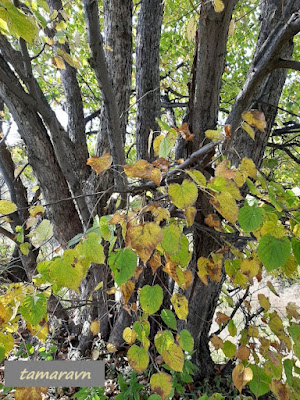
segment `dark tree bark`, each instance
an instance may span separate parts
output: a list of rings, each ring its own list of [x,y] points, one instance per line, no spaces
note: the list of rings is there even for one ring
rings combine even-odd
[[[137,158],[149,160],[153,157],[152,153],[148,154],[149,139],[150,131],[154,132],[153,139],[159,130],[159,126],[155,119],[160,116],[160,83],[159,60],[159,47],[163,10],[163,4],[162,0],[141,0],[137,29],[136,52],[136,90],[137,112],[136,137]]]

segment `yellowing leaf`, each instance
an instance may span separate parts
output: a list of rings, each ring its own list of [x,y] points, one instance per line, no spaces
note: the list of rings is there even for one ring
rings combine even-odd
[[[206,180],[205,176],[199,171],[197,170],[188,170],[184,171],[194,180],[194,182],[201,187],[205,187],[206,185]]]
[[[221,224],[220,218],[219,218],[217,214],[209,214],[205,219],[204,223],[210,227],[214,227],[220,230],[222,229]]]
[[[255,140],[255,132],[251,126],[246,122],[242,122],[241,125],[241,127],[245,130],[243,131],[247,132],[252,139]]]
[[[100,329],[100,321],[95,320],[91,322],[90,326],[90,330],[93,334],[95,336],[99,333]]]
[[[238,217],[239,210],[237,205],[236,202],[232,196],[232,195],[227,192],[223,192],[223,193],[216,194],[215,197],[210,200],[213,205],[218,212],[229,222],[233,224],[235,224]]]
[[[123,334],[123,338],[126,343],[130,345],[134,344],[137,338],[137,334],[136,331],[132,330],[132,329],[128,327],[124,329]]]
[[[131,295],[132,294],[135,287],[135,285],[133,281],[130,280],[128,281],[120,286],[120,287],[124,302],[124,304],[127,304]]]
[[[229,164],[228,160],[224,160],[218,164],[215,170],[215,176],[221,176],[225,178],[232,179],[234,179],[236,173],[237,172],[229,168],[228,164]]]
[[[0,331],[0,347],[4,348],[4,355],[7,356],[13,348],[14,344],[14,340],[12,335],[8,332],[5,332],[4,334],[3,330],[1,333]]]
[[[289,400],[290,396],[289,395],[289,391],[287,385],[280,382],[280,381],[273,379],[270,386],[271,391],[273,392],[278,400]]]
[[[228,33],[229,36],[233,36],[234,35],[235,27],[235,22],[233,18],[230,22],[229,26]]]
[[[184,180],[182,184],[170,184],[168,189],[168,193],[170,197],[173,204],[177,207],[181,209],[185,209],[192,205],[196,202],[198,195],[198,190],[196,184],[188,180]]]
[[[257,261],[255,260],[247,259],[243,259],[241,265],[241,272],[245,275],[247,275],[249,279],[254,278],[252,277],[256,276],[259,271],[259,265]]]
[[[164,138],[165,136],[161,134],[161,135],[158,136],[154,139],[153,144],[154,155],[157,156],[159,154],[159,150],[161,142]]]
[[[29,212],[32,217],[36,217],[38,215],[43,215],[45,210],[44,211],[44,207],[41,205],[36,205],[38,206],[34,206],[30,207]]]
[[[32,334],[33,335],[38,337],[41,341],[45,342],[49,334],[49,329],[48,322],[47,322],[44,320],[42,320],[38,325],[34,326],[27,322],[26,324],[27,328]]]
[[[98,175],[102,172],[106,170],[111,166],[112,162],[112,157],[110,154],[106,153],[100,157],[94,156],[90,157],[87,161],[87,165],[90,165],[95,171]]]
[[[26,257],[29,254],[30,244],[27,242],[23,243],[22,242],[19,246],[20,249],[23,255],[24,254]]]
[[[17,206],[12,201],[6,200],[0,200],[0,213],[3,214],[10,214],[16,211],[17,210]]]
[[[147,262],[156,246],[161,242],[163,236],[161,228],[155,223],[150,222],[143,225],[136,226],[132,226],[127,229],[126,236],[126,244],[136,251],[143,262]]]
[[[150,211],[152,214],[156,222],[159,223],[164,220],[169,221],[170,217],[170,213],[168,209],[167,208],[159,207],[159,206],[155,204],[151,204],[145,208],[145,212]]]
[[[2,324],[2,323],[6,323],[9,321],[13,314],[13,312],[12,308],[1,302],[0,303],[0,328]]]
[[[256,179],[257,175],[257,172],[256,167],[252,159],[246,157],[242,159],[242,160],[239,167],[243,173],[244,170],[250,178]]]
[[[213,0],[213,4],[216,12],[219,13],[223,11],[224,9],[224,4],[222,0]]]
[[[247,177],[247,173],[244,171],[236,171],[235,175],[234,180],[238,187],[239,187],[243,186],[246,181]]]
[[[216,142],[224,139],[224,138],[223,134],[222,134],[216,130],[206,130],[205,132],[205,136],[213,142]]]
[[[232,373],[233,382],[236,388],[241,392],[243,388],[247,383],[251,381],[253,377],[253,373],[251,369],[247,367],[246,369],[243,365],[244,364],[238,364],[234,369]]]
[[[179,372],[183,372],[184,356],[182,349],[179,346],[174,343],[172,344],[170,344],[170,345],[167,349],[163,350],[162,355],[163,359],[168,366],[175,371]]]
[[[163,372],[161,373],[157,373],[152,375],[150,379],[150,386],[152,391],[158,394],[161,398],[163,400],[167,399],[170,394],[171,394],[172,388],[172,377],[168,374]]]
[[[57,68],[62,70],[66,68],[65,65],[63,58],[59,56],[56,56],[52,58],[52,64],[57,67]]]
[[[80,67],[80,65],[78,61],[75,57],[73,57],[61,48],[58,48],[57,50],[57,54],[63,58],[69,65],[76,69]]]
[[[162,176],[161,171],[145,160],[138,160],[135,164],[131,165],[127,165],[123,166],[125,172],[127,176],[131,177],[142,178],[152,180],[158,187],[160,183]]]
[[[268,311],[270,308],[270,302],[268,298],[263,294],[258,294],[258,299],[261,307],[263,307],[265,311]]]
[[[156,271],[162,264],[161,257],[158,253],[154,253],[152,257],[151,257],[148,262],[149,266],[152,268],[152,272],[154,275]]]
[[[265,118],[264,113],[258,110],[254,109],[251,110],[247,112],[243,112],[242,114],[242,117],[249,125],[254,126],[259,130],[263,132],[266,127],[266,122]]]
[[[179,319],[184,320],[186,320],[188,313],[188,302],[185,296],[179,293],[175,293],[171,298],[171,302],[174,308],[175,312]]]
[[[48,390],[48,387],[18,387],[14,395],[15,399],[16,400],[41,400],[45,399],[45,396]]]
[[[147,351],[143,348],[136,346],[138,345],[133,345],[128,351],[127,355],[129,364],[133,369],[139,373],[142,373],[147,367],[149,363],[149,357]]]

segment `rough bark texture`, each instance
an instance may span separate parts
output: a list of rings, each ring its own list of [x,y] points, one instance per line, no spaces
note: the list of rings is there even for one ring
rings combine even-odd
[[[236,0],[229,0],[224,1],[225,7],[223,13],[216,13],[211,2],[207,3],[202,7],[199,21],[197,45],[192,81],[190,91],[189,118],[190,131],[195,135],[192,151],[196,151],[205,137],[204,132],[208,129],[215,129],[217,123],[220,99],[221,79],[224,71],[227,39],[229,25]]]
[[[136,139],[137,158],[150,160],[153,155],[148,153],[149,134],[152,129],[155,138],[155,132],[159,131],[159,127],[155,119],[160,116],[160,83],[159,60],[159,45],[163,11],[163,4],[162,0],[142,0],[141,2],[137,28],[136,51],[136,88],[137,110]]]

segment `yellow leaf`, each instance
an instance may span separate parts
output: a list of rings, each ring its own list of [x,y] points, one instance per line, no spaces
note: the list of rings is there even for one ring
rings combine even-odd
[[[249,367],[245,368],[242,364],[238,364],[234,369],[232,373],[233,382],[236,388],[241,392],[243,388],[247,383],[251,381],[253,377],[253,373],[251,369]]]
[[[57,68],[62,70],[66,68],[65,65],[63,58],[59,56],[56,56],[52,58],[52,64],[57,67]]]
[[[90,157],[87,161],[87,165],[90,165],[98,175],[102,172],[106,170],[111,166],[112,162],[112,157],[110,154],[106,153],[100,157],[94,156]]]
[[[163,236],[161,228],[155,223],[150,222],[143,225],[136,226],[132,226],[127,229],[126,236],[126,241],[127,245],[134,249],[142,260],[144,262],[148,261],[153,251],[156,247],[161,241]]]
[[[187,38],[189,41],[193,41],[195,38],[197,27],[197,21],[195,17],[193,16],[191,17],[189,21],[186,28],[186,32]]]
[[[110,287],[112,288],[107,289],[107,291],[106,291],[108,295],[112,295],[116,293],[116,288],[114,287]]]
[[[251,110],[247,112],[243,112],[242,114],[242,117],[249,125],[254,126],[259,130],[263,132],[266,127],[266,122],[265,118],[264,113],[258,110],[254,109]]]
[[[59,48],[58,50],[57,48],[57,54],[63,58],[70,66],[76,69],[80,67],[80,65],[78,61],[75,57],[73,57],[65,51],[63,49]]]
[[[33,335],[38,337],[41,341],[45,342],[49,334],[49,331],[48,322],[44,320],[42,320],[38,325],[34,326],[30,324],[27,322],[26,324],[27,328],[32,334]]]
[[[269,234],[279,239],[285,237],[286,233],[284,228],[280,221],[273,221],[269,220],[264,223],[260,230],[260,232],[262,236]]]
[[[234,180],[238,187],[242,187],[246,181],[248,175],[247,174],[245,171],[236,171],[235,175]]]
[[[145,208],[145,212],[150,211],[152,214],[156,222],[159,223],[164,220],[169,221],[170,217],[170,213],[168,209],[166,208],[160,207],[156,204],[151,204]]]
[[[131,177],[147,179],[152,180],[158,187],[160,183],[162,178],[162,176],[161,171],[153,165],[148,162],[149,161],[143,160],[138,160],[135,164],[131,165],[127,165],[123,166],[125,172],[127,176]]]
[[[192,205],[196,202],[198,195],[198,190],[196,185],[192,182],[188,180],[184,180],[182,184],[170,184],[168,189],[168,193],[170,197],[173,204],[177,207],[181,209],[185,209]]]
[[[90,326],[90,330],[93,334],[95,336],[99,333],[100,329],[100,321],[95,320],[91,322]]]
[[[256,167],[252,159],[246,157],[244,158],[243,158],[239,167],[240,168],[242,172],[246,172],[248,176],[254,179],[256,179],[257,175],[257,172]]]
[[[108,45],[104,45],[105,50],[107,50],[111,52],[113,52],[113,49]]]
[[[195,217],[197,212],[197,209],[193,206],[189,206],[184,212],[187,222],[188,226],[192,226],[194,222]]]
[[[12,308],[6,305],[1,302],[0,303],[0,328],[3,323],[7,323],[9,321],[13,314],[13,312]],[[1,300],[3,299],[2,297]]]
[[[246,122],[242,122],[241,125],[241,127],[245,130],[243,131],[247,132],[252,139],[255,140],[255,132],[251,126]]]
[[[229,36],[233,36],[234,35],[235,27],[235,22],[233,18],[230,22],[229,26],[228,33]]]
[[[184,320],[186,320],[188,313],[188,302],[185,296],[181,294],[177,293],[175,293],[171,298],[171,302],[174,308],[175,312],[179,319]]]
[[[168,374],[163,372],[161,373],[157,373],[152,375],[150,379],[150,384],[151,390],[160,396],[162,400],[166,400],[171,393],[172,389],[172,377]]]
[[[169,348],[163,350],[162,355],[163,359],[168,366],[175,371],[179,372],[183,372],[184,356],[182,349],[179,346],[174,343],[167,347]]]
[[[130,345],[134,344],[137,338],[137,334],[136,331],[132,330],[132,329],[128,327],[124,329],[123,334],[123,338],[126,343]]]
[[[139,373],[143,372],[147,367],[149,363],[149,356],[147,352],[144,348],[138,347],[137,345],[133,345],[128,351],[127,355],[129,364],[133,369]]]
[[[152,273],[155,274],[156,270],[162,265],[161,257],[156,251],[150,259],[149,259],[148,263],[149,265],[152,269]]]
[[[29,212],[32,217],[36,217],[38,215],[43,215],[45,210],[44,211],[44,207],[41,205],[36,205],[38,206],[34,206],[30,207]]]
[[[117,351],[117,348],[114,344],[108,343],[106,347],[107,347],[108,352],[113,353]]]
[[[18,387],[14,395],[15,399],[16,400],[41,400],[45,399],[45,396],[48,390],[48,387]]]
[[[17,206],[12,202],[8,200],[0,200],[0,213],[3,214],[10,214],[16,211],[17,210]]]
[[[4,334],[3,330],[1,333],[0,331],[0,347],[3,347],[5,352],[5,357],[8,356],[8,355],[13,348],[14,344],[14,340],[12,334],[8,332],[5,332]]]
[[[250,279],[257,275],[259,271],[259,265],[257,261],[255,260],[247,259],[243,259],[241,265],[241,272],[245,275]]]
[[[164,138],[164,134],[163,136],[162,134],[158,136],[154,139],[153,144],[154,155],[157,156],[159,154],[159,150],[161,142]]]
[[[175,263],[169,262],[168,261],[163,269],[164,273],[165,272],[182,288],[186,290],[189,287],[193,280],[193,275],[191,271],[189,270],[182,271],[180,267],[178,267]]]
[[[219,13],[223,11],[224,9],[224,4],[222,0],[213,0],[213,4],[216,12]]]
[[[132,294],[135,287],[135,285],[133,281],[130,280],[122,284],[121,285],[120,287],[124,302],[124,304],[127,304],[131,295]]]
[[[233,224],[235,224],[238,217],[239,209],[233,197],[228,192],[224,192],[222,193],[216,194],[215,197],[210,200],[213,205],[218,212],[229,222]]]
[[[213,142],[216,142],[224,139],[224,138],[223,134],[220,133],[216,130],[206,130],[205,132],[205,136]]]
[[[201,187],[205,187],[206,185],[206,179],[205,177],[200,171],[196,170],[187,170],[185,171],[196,183],[196,184],[200,186]]]

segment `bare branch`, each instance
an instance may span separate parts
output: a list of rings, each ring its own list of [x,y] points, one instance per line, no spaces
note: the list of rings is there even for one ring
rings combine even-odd
[[[290,69],[300,71],[300,62],[295,60],[291,60],[279,59],[277,63],[274,67],[274,69],[281,68]]]
[[[268,143],[267,146],[273,148],[278,149],[283,151],[292,159],[298,164],[300,165],[300,158],[297,158],[286,146],[282,144]]]
[[[15,235],[9,231],[4,228],[0,226],[0,234],[1,234],[5,236],[14,242],[15,242]]]

